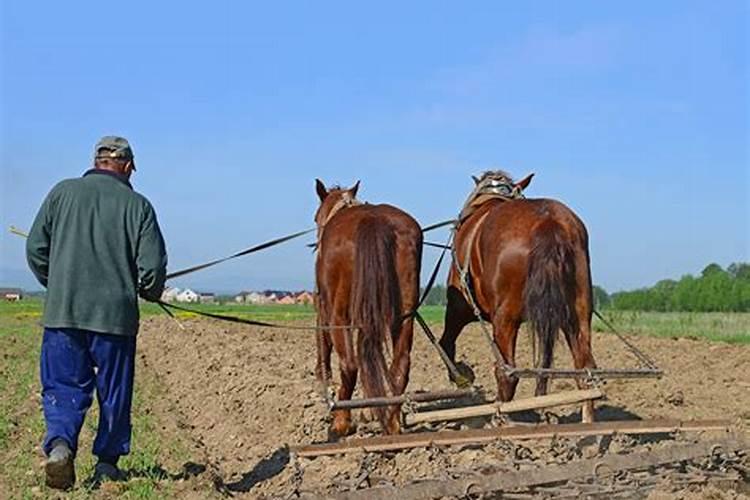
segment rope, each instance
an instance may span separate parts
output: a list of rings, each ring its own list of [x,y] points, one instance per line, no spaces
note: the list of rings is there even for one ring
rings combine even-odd
[[[598,319],[602,321],[617,337],[620,341],[621,340],[630,351],[635,356],[650,369],[658,369],[658,366],[644,353],[636,346],[625,338],[624,335],[619,332],[598,310],[594,309],[594,313]]]
[[[404,320],[413,316],[419,324],[428,339],[438,352],[441,359],[457,384],[462,387],[471,383],[460,373],[455,364],[445,352],[439,343],[426,322],[418,312],[419,308],[423,305],[435,283],[437,275],[442,265],[447,250],[452,249],[452,243],[453,233],[452,231],[445,245],[441,245],[442,250],[426,286],[418,303],[412,311],[404,316]]]
[[[433,224],[424,228],[422,228],[422,232],[425,233],[446,226],[455,224],[458,221],[455,219],[451,219]]]

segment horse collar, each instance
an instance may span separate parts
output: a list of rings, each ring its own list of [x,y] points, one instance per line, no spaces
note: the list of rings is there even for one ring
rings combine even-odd
[[[458,218],[459,224],[476,211],[479,206],[492,199],[498,199],[504,201],[509,201],[524,198],[521,187],[510,182],[493,179],[486,179],[478,184],[469,196]]]
[[[357,206],[363,203],[355,198],[343,197],[336,202],[323,222],[320,226],[321,229],[324,228],[337,213],[342,210],[353,206]]]
[[[341,197],[333,206],[323,222],[318,225],[318,236],[316,246],[317,253],[320,254],[320,245],[322,233],[325,227],[336,214],[342,210],[350,207],[362,205],[364,203],[354,198],[345,198]]]

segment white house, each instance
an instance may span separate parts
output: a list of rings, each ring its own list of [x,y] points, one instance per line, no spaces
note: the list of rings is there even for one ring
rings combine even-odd
[[[21,289],[17,288],[0,288],[0,298],[10,302],[20,301],[23,297],[23,293]]]
[[[254,291],[252,292],[247,291],[243,291],[235,297],[235,301],[239,303],[256,304],[266,304],[272,301],[268,296],[263,293]]]
[[[161,300],[165,302],[172,302],[176,300],[178,295],[182,291],[178,288],[174,287],[166,287],[163,293],[162,292]]]
[[[253,292],[248,294],[245,299],[246,303],[257,304],[264,304],[269,302],[268,298],[263,294],[257,292]]]
[[[199,301],[199,295],[195,292],[189,289],[185,289],[178,293],[175,298],[177,302],[190,303],[195,303]]]

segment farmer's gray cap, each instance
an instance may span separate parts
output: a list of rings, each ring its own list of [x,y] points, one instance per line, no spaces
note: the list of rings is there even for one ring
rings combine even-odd
[[[116,136],[105,136],[98,141],[95,147],[95,157],[100,158],[118,158],[131,159],[134,157],[133,152],[128,141],[124,138]]]

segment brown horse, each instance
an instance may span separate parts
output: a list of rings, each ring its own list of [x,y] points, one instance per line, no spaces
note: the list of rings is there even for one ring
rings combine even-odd
[[[321,382],[327,382],[331,376],[330,350],[335,349],[340,361],[341,384],[338,391],[338,399],[351,399],[359,373],[365,398],[402,394],[408,382],[413,332],[413,318],[409,314],[418,304],[422,243],[422,232],[417,222],[403,211],[392,206],[363,204],[356,199],[359,182],[349,189],[335,187],[329,190],[320,180],[316,180],[316,187],[321,203],[315,217],[318,228],[318,242],[316,268],[318,327],[353,325],[352,328],[318,329],[317,334],[317,358],[316,378]],[[400,407],[392,406],[374,411],[387,433],[400,432]],[[349,410],[336,410],[331,431],[340,437],[354,431]],[[387,368],[383,345],[390,341],[392,348],[392,364]],[[355,345],[354,332],[358,332]]]
[[[591,348],[591,319],[593,308],[587,232],[583,223],[570,209],[558,201],[547,199],[524,199],[521,193],[529,184],[533,174],[518,182],[502,171],[494,171],[475,179],[476,187],[469,197],[460,217],[454,238],[454,263],[449,274],[445,328],[440,343],[450,358],[455,359],[455,342],[465,325],[477,320],[472,303],[476,304],[484,321],[491,323],[494,339],[505,364],[514,367],[517,333],[522,322],[528,321],[534,334],[542,368],[548,368],[552,365],[555,342],[559,331],[563,332],[572,353],[575,369],[596,368]],[[500,401],[510,401],[514,396],[518,378],[507,374],[500,365],[495,371]],[[544,377],[538,377],[536,395],[546,394],[548,380]],[[583,421],[593,421],[593,402],[583,406]],[[461,270],[466,270],[466,282],[470,290],[468,295],[461,278]],[[578,379],[578,387],[585,387],[584,380]]]

